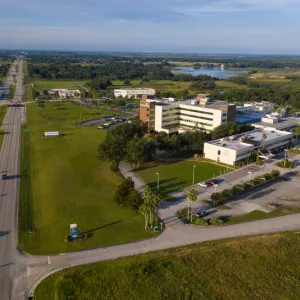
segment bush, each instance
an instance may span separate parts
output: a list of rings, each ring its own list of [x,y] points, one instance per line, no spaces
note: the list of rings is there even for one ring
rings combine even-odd
[[[270,180],[274,177],[269,173],[267,173],[262,176],[267,180]]]
[[[284,161],[286,160],[283,160],[281,161],[277,163],[276,162],[276,166],[283,168],[293,168],[295,167],[294,163],[288,160]]]
[[[216,216],[214,216],[210,219],[210,223],[213,225],[222,225],[223,224],[223,220]]]
[[[226,189],[222,191],[222,195],[224,200],[227,201],[232,199],[233,195],[233,191],[230,189]]]
[[[224,199],[222,193],[216,192],[218,193],[214,193],[211,195],[211,199],[217,202],[218,203],[222,203]]]
[[[257,184],[261,184],[265,182],[265,181],[266,180],[262,179],[263,178],[258,176],[254,178],[254,182]]]
[[[198,160],[199,159],[199,155],[197,154],[195,154],[194,157],[195,160]]]
[[[243,185],[244,190],[250,190],[252,187],[251,183],[249,182],[245,182]]]
[[[271,175],[275,178],[279,177],[280,175],[280,171],[278,170],[272,170],[271,173]]]
[[[232,189],[234,195],[237,196],[241,195],[243,193],[244,189],[241,185],[235,185]]]
[[[196,224],[200,226],[208,226],[208,222],[204,219],[199,218],[199,219],[196,220]]]

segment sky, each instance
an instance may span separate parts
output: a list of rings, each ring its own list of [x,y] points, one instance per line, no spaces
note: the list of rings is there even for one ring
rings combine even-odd
[[[300,0],[105,0],[53,0],[49,1],[41,0],[0,0],[0,49],[9,49],[96,51],[118,51],[192,53],[229,53],[262,54],[300,54]]]

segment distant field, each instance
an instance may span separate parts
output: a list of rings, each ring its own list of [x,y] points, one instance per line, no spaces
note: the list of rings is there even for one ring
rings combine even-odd
[[[276,233],[265,235],[246,237],[201,243],[194,245],[150,253],[68,269],[51,275],[41,282],[34,294],[34,300],[96,299],[123,300],[164,300],[173,299],[200,300],[231,299],[236,300],[261,299],[299,299],[300,289],[300,237],[293,232],[286,233]]]
[[[28,83],[32,83],[34,84],[34,88],[39,91],[42,91],[46,89],[62,88],[71,89],[78,89],[80,85],[81,86],[82,86],[88,81],[86,80],[32,80]]]
[[[182,160],[182,161],[170,163],[162,164],[149,163],[142,167],[138,172],[139,176],[148,184],[154,189],[156,189],[158,176],[155,174],[159,172],[159,188],[161,193],[165,200],[171,200],[173,199],[168,199],[167,194],[174,192],[178,190],[192,185],[193,181],[193,166],[196,165],[195,172],[195,183],[197,183],[214,177],[220,175],[220,171],[224,172],[225,168],[218,165],[206,162],[195,162],[187,160]]]
[[[216,82],[217,88],[227,89],[225,88],[232,89],[247,89],[247,85],[240,85],[233,82],[228,81],[224,80],[219,80],[217,81]]]
[[[116,187],[121,181],[120,177],[110,171],[109,163],[97,159],[97,149],[107,133],[94,127],[84,127],[76,126],[75,122],[96,117],[103,112],[110,112],[83,107],[70,103],[47,103],[42,111],[36,103],[27,105],[27,116],[29,132],[22,132],[22,150],[21,173],[26,175],[29,167],[29,175],[21,178],[19,234],[19,244],[27,252],[37,254],[46,254],[61,253],[99,247],[143,239],[149,237],[153,234],[144,230],[144,220],[143,216],[128,209],[121,208],[114,202],[113,197]],[[80,232],[91,232],[92,236],[88,241],[76,244],[69,244],[64,242],[64,238],[69,232],[69,225],[77,222]],[[45,131],[58,131],[66,136],[47,138],[43,137]],[[23,147],[26,141],[26,134],[30,142],[27,147]],[[33,227],[37,230],[30,234],[29,230]]]

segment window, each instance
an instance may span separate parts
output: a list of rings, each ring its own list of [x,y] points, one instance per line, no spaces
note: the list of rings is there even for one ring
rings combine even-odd
[[[221,155],[221,150],[218,150],[218,155]]]

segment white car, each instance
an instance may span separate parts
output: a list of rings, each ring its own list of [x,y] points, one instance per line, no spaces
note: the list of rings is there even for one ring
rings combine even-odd
[[[202,187],[207,187],[208,186],[205,182],[201,182],[197,184]]]

